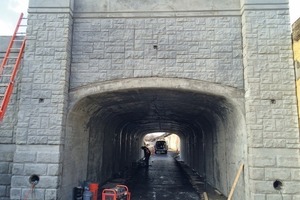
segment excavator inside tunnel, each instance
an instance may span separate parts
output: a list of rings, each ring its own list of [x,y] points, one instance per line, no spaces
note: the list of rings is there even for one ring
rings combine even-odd
[[[144,135],[155,132],[169,132],[176,133],[180,138],[180,155],[182,160],[195,171],[206,179],[208,183],[227,196],[239,165],[246,160],[246,139],[243,111],[238,100],[242,98],[239,92],[233,92],[225,89],[216,91],[225,92],[228,96],[206,91],[200,91],[177,88],[136,88],[122,89],[101,92],[95,91],[91,94],[83,97],[73,94],[78,99],[71,108],[67,118],[67,123],[64,150],[62,184],[62,194],[68,194],[80,181],[87,180],[97,182],[101,184],[110,179],[116,173],[129,167],[143,156],[140,148],[143,144]],[[244,197],[243,179],[236,190],[236,195]]]

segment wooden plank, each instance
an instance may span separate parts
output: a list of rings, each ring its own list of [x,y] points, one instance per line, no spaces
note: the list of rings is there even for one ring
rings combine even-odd
[[[209,200],[208,196],[206,192],[203,193],[204,199],[205,200]]]
[[[244,166],[244,164],[241,164],[237,174],[233,183],[231,190],[227,199],[227,200],[231,200],[236,186],[239,179],[240,175],[243,170]]]

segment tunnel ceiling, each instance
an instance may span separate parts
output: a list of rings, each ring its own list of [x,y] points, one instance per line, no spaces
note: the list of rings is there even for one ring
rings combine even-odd
[[[195,129],[195,126],[200,127],[214,126],[216,118],[225,119],[227,114],[233,107],[228,103],[224,97],[201,93],[179,90],[157,89],[132,89],[130,90],[124,90],[115,92],[103,93],[87,97],[80,102],[75,109],[90,113],[90,121],[97,121],[98,124],[102,121],[106,123],[112,123],[121,129],[125,126],[133,132],[148,133],[158,131],[173,131],[180,132]]]

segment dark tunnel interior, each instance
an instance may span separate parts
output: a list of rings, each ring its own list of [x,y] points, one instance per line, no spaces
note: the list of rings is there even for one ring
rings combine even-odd
[[[71,188],[80,181],[87,180],[103,183],[115,173],[122,170],[141,158],[140,146],[142,145],[144,136],[151,132],[176,132],[181,140],[181,158],[193,169],[206,178],[207,182],[217,188],[225,194],[228,192],[235,169],[245,157],[244,141],[245,141],[244,129],[241,115],[230,101],[223,96],[213,94],[177,89],[145,88],[147,89],[130,89],[94,94],[80,100],[72,110],[68,118],[64,154],[63,173],[62,188]]]

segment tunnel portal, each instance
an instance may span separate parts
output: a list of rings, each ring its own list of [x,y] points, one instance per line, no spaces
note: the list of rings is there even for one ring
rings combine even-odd
[[[131,166],[131,164],[141,158],[141,152],[140,147],[143,143],[144,136],[150,132],[175,132],[181,137],[181,157],[189,166],[197,171],[201,176],[205,177],[208,183],[217,188],[225,194],[227,193],[239,163],[245,159],[244,150],[245,141],[241,115],[231,100],[222,95],[203,90],[198,91],[181,88],[173,88],[138,87],[118,89],[113,91],[95,92],[78,100],[70,112],[67,130],[64,163],[63,182],[63,188],[69,188],[81,180],[88,180],[103,183],[115,173]]]
[[[202,176],[214,187],[224,194],[228,194],[240,166],[244,165],[233,198],[238,200],[279,199],[283,196],[288,199],[299,199],[299,194],[299,121],[294,68],[293,64],[288,0],[185,0],[154,0],[150,1],[122,0],[30,0],[28,12],[24,58],[4,120],[0,125],[1,149],[0,160],[0,199],[24,199],[33,186],[28,180],[38,175],[37,199],[71,199],[72,189],[85,180],[96,181],[102,184],[114,174],[127,167],[142,156],[139,148],[145,134],[157,131],[174,132],[181,137],[181,155],[185,163]]]

